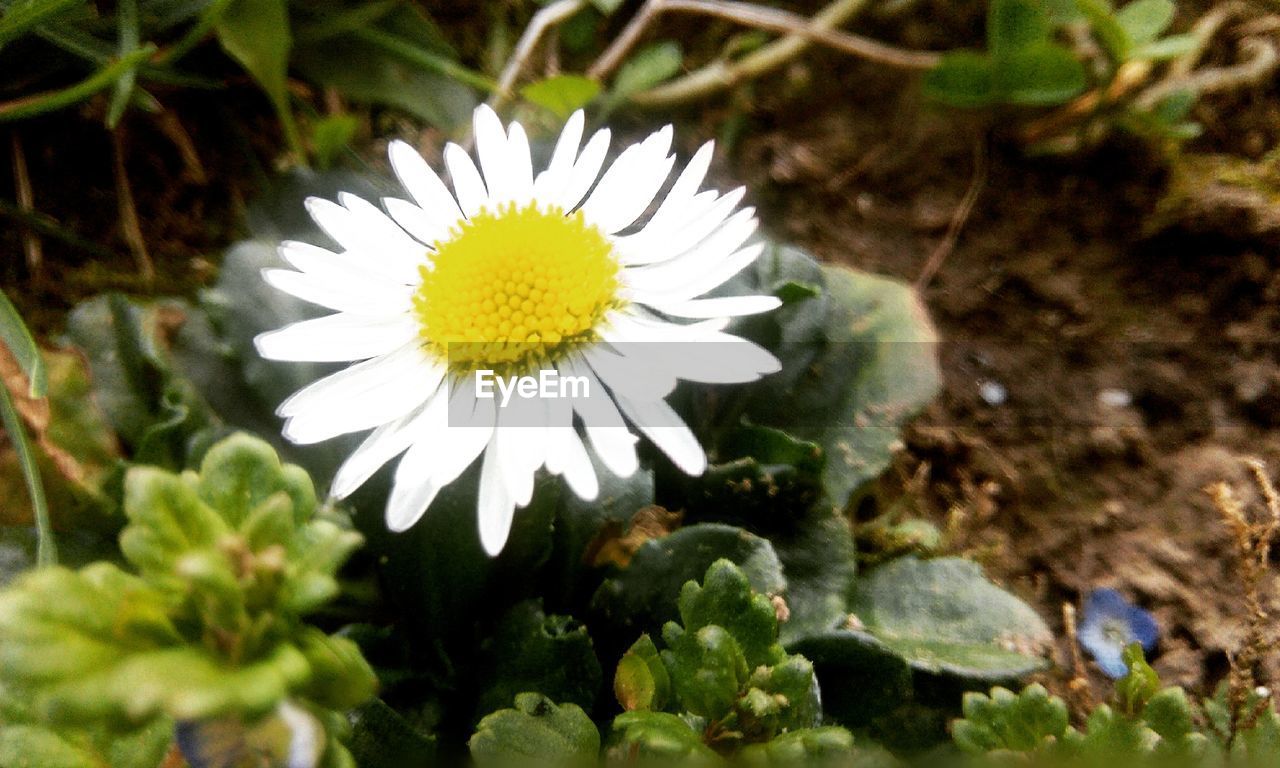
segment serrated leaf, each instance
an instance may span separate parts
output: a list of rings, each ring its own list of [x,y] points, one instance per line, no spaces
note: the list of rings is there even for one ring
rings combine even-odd
[[[774,608],[767,596],[754,591],[745,573],[730,560],[719,560],[709,567],[701,583],[690,581],[683,586],[678,603],[682,628],[688,632],[696,632],[708,626],[719,626],[728,631],[739,645],[750,669],[779,663],[784,656],[777,642],[777,621]]]
[[[1017,695],[1004,688],[993,688],[989,695],[974,692],[966,693],[963,703],[964,718],[953,723],[952,734],[955,744],[967,753],[978,755],[999,751],[1032,753],[1061,739],[1069,727],[1069,714],[1065,702],[1058,697],[1050,696],[1043,686],[1034,683]]]
[[[529,84],[520,90],[521,97],[530,102],[546,109],[562,121],[567,119],[573,112],[584,107],[599,95],[601,88],[599,82],[580,75],[561,74]]]
[[[854,738],[848,731],[839,727],[830,726],[818,728],[809,728],[790,731],[762,744],[755,744],[745,747],[737,756],[738,764],[756,768],[790,766],[833,766],[863,765],[861,761],[852,760],[854,749]]]
[[[643,632],[654,632],[681,614],[678,603],[683,602],[683,588],[686,583],[701,580],[716,561],[723,559],[736,563],[752,588],[761,595],[781,594],[786,586],[778,557],[767,540],[732,526],[717,524],[700,524],[683,528],[664,538],[648,541],[638,550],[625,570],[602,585],[593,598],[592,607],[595,613],[612,624],[618,635],[629,639]],[[769,606],[768,597],[761,597],[764,605]],[[773,610],[769,607],[769,620],[773,621]]]
[[[614,719],[608,752],[611,764],[630,762],[647,764],[651,761],[679,761],[683,765],[708,766],[723,764],[721,758],[702,742],[700,735],[684,720],[672,714],[661,712],[626,712]]]
[[[1087,86],[1087,76],[1083,65],[1071,50],[1055,43],[1045,42],[1025,47],[1000,59],[996,68],[996,89],[1008,103],[1030,106],[1050,106],[1064,103],[1083,92]]]
[[[352,731],[348,746],[359,768],[405,768],[433,765],[437,746],[436,738],[417,727],[381,699],[374,699],[351,713]]]
[[[732,709],[749,671],[742,649],[733,635],[721,627],[712,625],[688,631],[673,622],[664,629],[663,638],[669,648],[660,654],[672,681],[673,691],[681,709],[712,721],[725,717]]]
[[[482,720],[469,743],[471,757],[481,766],[553,765],[586,766],[595,764],[600,748],[599,732],[581,708],[571,704],[558,705],[543,696],[527,693],[516,696],[514,709],[504,709],[489,715]]]
[[[508,612],[482,654],[478,714],[483,715],[504,707],[520,692],[538,693],[557,702],[574,704],[590,712],[602,679],[602,672],[586,627],[567,616],[545,615],[538,600],[521,602]]]
[[[1132,46],[1141,46],[1154,42],[1173,22],[1177,10],[1173,0],[1133,0],[1115,12],[1115,20],[1125,32]]]

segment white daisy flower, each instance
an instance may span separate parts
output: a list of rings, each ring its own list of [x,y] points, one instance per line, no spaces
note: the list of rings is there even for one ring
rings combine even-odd
[[[717,383],[749,382],[780,368],[772,353],[723,331],[732,317],[769,311],[780,303],[771,296],[699,297],[727,281],[759,257],[763,244],[746,244],[758,227],[753,208],[737,208],[744,192],[699,191],[712,156],[711,142],[701,148],[675,179],[650,217],[637,224],[667,184],[675,162],[670,125],[623,151],[602,174],[611,134],[602,128],[580,148],[585,119],[579,111],[565,125],[546,169],[534,176],[526,132],[518,122],[504,129],[496,113],[482,105],[474,115],[477,166],[465,150],[451,143],[443,151],[453,190],[403,141],[390,145],[391,165],[414,201],[384,199],[385,211],[354,195],[340,194],[338,202],[309,198],[309,214],[342,249],[337,252],[298,242],[284,242],[279,252],[294,269],[265,270],[265,280],[285,292],[335,311],[256,337],[259,354],[275,360],[356,363],[300,390],[279,406],[287,439],[303,445],[348,433],[373,429],[337,472],[330,493],[343,499],[401,453],[386,511],[387,526],[401,532],[419,520],[439,492],[482,456],[477,509],[484,550],[495,556],[506,542],[515,509],[529,504],[539,468],[561,476],[580,498],[594,499],[600,487],[583,436],[607,469],[624,478],[638,469],[635,427],[689,475],[701,474],[707,463],[704,449],[664,399],[681,380]],[[510,378],[553,371],[590,385],[575,395],[510,403],[478,395],[479,370]]]

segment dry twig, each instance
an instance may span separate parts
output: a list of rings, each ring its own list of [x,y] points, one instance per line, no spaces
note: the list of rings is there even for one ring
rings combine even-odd
[[[709,95],[773,70],[794,58],[815,42],[876,63],[912,70],[924,70],[935,67],[941,54],[902,49],[836,29],[865,7],[867,0],[836,0],[811,18],[783,10],[728,0],[647,0],[620,35],[588,70],[588,76],[602,80],[616,70],[644,33],[660,14],[667,12],[683,12],[717,17],[755,28],[787,35],[734,62],[717,61],[673,81],[634,95],[632,101],[645,106],[666,106]]]
[[[970,183],[952,216],[947,231],[930,256],[915,283],[917,290],[922,290],[927,287],[942,265],[953,250],[981,192],[985,186],[988,170],[988,163],[985,137],[979,137],[974,141],[973,154],[973,170]]]
[[[17,201],[20,210],[31,215],[35,212],[34,194],[19,132],[15,129],[11,134],[11,144],[14,180]],[[37,232],[32,227],[24,227],[22,233],[24,252],[29,273],[33,282],[39,282],[42,275],[43,254],[41,241]]]
[[[118,210],[122,235],[134,257],[141,275],[147,284],[153,283],[155,278],[155,270],[144,240],[125,164],[121,128],[111,132],[113,151],[113,167],[117,197]]]
[[[1262,677],[1262,661],[1274,643],[1268,614],[1263,603],[1263,581],[1269,570],[1270,551],[1280,529],[1280,495],[1266,474],[1265,465],[1256,458],[1246,462],[1265,501],[1266,516],[1254,522],[1233,489],[1225,482],[1216,483],[1208,489],[1221,516],[1235,538],[1238,556],[1238,576],[1246,602],[1247,618],[1244,638],[1238,651],[1230,657],[1231,668],[1228,681],[1233,734],[1250,729],[1258,714],[1257,708],[1248,705],[1258,687],[1266,682]]]

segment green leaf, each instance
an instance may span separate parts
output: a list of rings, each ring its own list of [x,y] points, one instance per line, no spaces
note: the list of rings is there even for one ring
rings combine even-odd
[[[1170,27],[1176,14],[1176,7],[1173,0],[1134,0],[1115,13],[1115,20],[1125,32],[1132,46],[1140,47],[1153,42]]]
[[[722,759],[702,741],[700,735],[683,719],[670,713],[637,711],[620,714],[613,722],[608,753],[611,764],[634,762],[642,764],[663,763],[676,760],[683,765],[706,766],[722,765]]]
[[[333,165],[341,153],[348,148],[359,127],[359,119],[353,115],[345,114],[336,114],[326,116],[316,121],[311,128],[311,142],[315,153],[317,168],[328,169]]]
[[[581,708],[571,704],[557,705],[546,697],[526,692],[515,698],[515,708],[501,710],[483,718],[469,743],[472,758],[481,766],[552,765],[587,766],[596,764],[600,747],[599,732]]]
[[[729,560],[718,560],[709,567],[701,584],[694,581],[686,582],[681,591],[679,601],[680,620],[685,632],[696,632],[706,627],[715,626],[723,627],[734,637],[741,649],[750,669],[779,663],[784,656],[777,642],[777,621],[774,609],[767,595],[754,592],[745,572]]]
[[[601,88],[599,82],[583,76],[570,74],[561,74],[529,84],[519,91],[523,99],[546,109],[562,121],[567,119],[574,111],[584,107],[599,95]]]
[[[828,500],[842,510],[864,484],[878,476],[890,462],[902,425],[936,395],[941,381],[936,359],[936,335],[918,294],[910,287],[895,280],[834,266],[821,268],[825,285],[817,340],[810,342],[783,342],[786,359],[783,372],[751,386],[747,414],[753,422],[772,426],[821,446],[826,457],[822,483]],[[810,355],[800,355],[800,349],[810,349]]]
[[[747,692],[738,702],[737,707],[744,732],[749,737],[772,737],[778,733],[816,727],[822,724],[822,704],[812,663],[802,656],[794,655],[773,666],[762,666],[755,669],[747,683]]]
[[[783,734],[762,744],[755,744],[745,747],[736,758],[741,765],[763,768],[767,766],[778,768],[782,766],[849,766],[854,749],[854,738],[846,729],[838,727],[827,727],[798,729]],[[863,766],[862,762],[853,760],[852,765]]]
[[[309,700],[325,708],[343,712],[361,705],[372,699],[377,688],[377,678],[356,644],[348,638],[328,635],[313,627],[306,627],[298,634],[297,645],[310,667],[310,678],[302,692]]]
[[[1123,653],[1123,658],[1130,672],[1116,683],[1116,699],[1121,713],[1129,717],[1136,717],[1142,713],[1147,704],[1160,690],[1160,680],[1156,672],[1146,661],[1141,644],[1135,642],[1126,647]]]
[[[1051,106],[1064,103],[1083,92],[1087,86],[1087,76],[1083,65],[1069,48],[1053,43],[1045,42],[1018,50],[999,60],[996,69],[996,90],[1007,103],[1029,106]]]
[[[509,611],[482,653],[478,714],[483,715],[507,706],[519,692],[535,692],[558,702],[574,704],[590,712],[602,681],[602,672],[586,627],[569,617],[543,614],[539,601],[531,600],[518,604]]]
[[[0,290],[0,340],[17,361],[28,382],[28,396],[32,398],[44,397],[47,389],[47,375],[39,349],[21,317],[6,295]]]
[[[992,0],[988,13],[988,46],[992,56],[999,59],[1048,40],[1052,30],[1049,16],[1043,3],[1038,0]]]
[[[610,622],[619,636],[630,639],[643,632],[656,631],[683,612],[676,603],[684,604],[682,588],[686,583],[702,578],[716,561],[725,559],[738,565],[753,588],[762,595],[782,594],[786,586],[779,560],[768,541],[736,527],[718,524],[700,524],[683,528],[664,538],[649,541],[640,547],[626,569],[600,586],[592,602],[593,612]],[[769,602],[767,597],[760,597],[766,607]],[[771,621],[773,614],[771,606],[768,611]]]
[[[287,0],[231,0],[217,19],[214,25],[220,44],[258,83],[267,94],[277,113],[290,148],[300,158],[304,155],[293,117],[288,90],[287,73],[292,42]]]
[[[622,4],[625,0],[590,0],[592,6],[602,14],[606,16],[610,15],[615,12]]]
[[[39,25],[53,20],[60,15],[87,3],[83,0],[14,0],[6,4],[3,14],[0,14],[0,47],[23,36]]]
[[[1088,20],[1096,37],[1117,65],[1127,60],[1133,45],[1128,33],[1118,20],[1110,3],[1105,0],[1076,0],[1077,6],[1081,12]]]
[[[953,740],[959,748],[970,754],[981,755],[991,752],[1004,751],[1033,753],[1061,739],[1069,728],[1069,714],[1065,701],[1050,694],[1041,684],[1033,684],[1017,694],[1000,687],[993,688],[989,695],[973,692],[965,694],[963,705],[964,718],[952,723]]]
[[[394,107],[447,131],[466,123],[476,102],[470,78],[462,79],[450,75],[451,67],[460,68],[456,53],[425,11],[417,6],[403,5],[371,22],[363,21],[340,34],[310,40],[300,33],[295,58],[297,69],[310,80],[328,88],[333,88],[355,102]],[[359,61],[361,66],[348,66],[351,61]]]
[[[641,710],[645,711],[654,710],[659,711],[665,708],[671,694],[671,682],[670,677],[656,647],[648,634],[643,634],[620,660],[615,674],[614,691],[619,704],[627,711]]]
[[[672,621],[665,627],[663,636],[669,650],[662,651],[661,656],[671,678],[673,689],[681,708],[698,716],[713,721],[721,720],[732,710],[749,672],[746,659],[740,646],[731,633],[718,626],[707,626],[694,630],[687,631]]]
[[[121,56],[127,56],[137,49],[140,43],[140,27],[138,5],[138,0],[119,0],[116,14],[119,33],[119,52]],[[133,97],[138,68],[143,62],[139,61],[138,65],[123,72],[119,77],[108,108],[107,127],[114,131]]]
[[[154,45],[146,45],[127,56],[122,57],[103,67],[82,81],[62,89],[33,95],[9,102],[0,110],[0,122],[21,120],[59,110],[77,104],[111,85],[124,73],[132,70],[156,52]]]
[[[417,727],[381,699],[374,699],[351,713],[353,724],[348,746],[358,765],[362,768],[411,768],[435,764],[436,738]]]
[[[956,558],[922,561],[908,555],[881,567],[858,579],[850,607],[871,635],[905,659],[916,670],[976,682],[1013,680],[1042,668],[1045,662],[1039,654],[1050,644],[1052,636],[1042,619],[1027,605],[988,581],[976,563]]]
[[[944,54],[937,66],[927,72],[923,82],[924,93],[928,98],[948,106],[970,109],[992,106],[998,99],[995,68],[991,60],[986,54],[968,51],[955,51]]]
[[[677,74],[683,66],[683,54],[680,44],[674,41],[667,40],[654,43],[634,53],[619,69],[614,78],[610,92],[606,101],[605,112],[610,111],[634,94],[659,85]]]

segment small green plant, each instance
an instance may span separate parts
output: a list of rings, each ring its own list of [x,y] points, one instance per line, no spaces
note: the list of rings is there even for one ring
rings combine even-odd
[[[1190,138],[1198,134],[1198,127],[1186,119],[1196,99],[1195,91],[1184,89],[1148,90],[1155,65],[1192,53],[1199,43],[1193,35],[1166,35],[1177,10],[1172,0],[1135,0],[1117,8],[1108,0],[992,0],[987,19],[987,50],[949,52],[925,79],[926,94],[940,103],[963,108],[988,108],[1003,105],[1027,107],[1065,107],[1063,112],[1028,126],[1025,137],[1035,143],[1062,144],[1064,135],[1082,131],[1096,133],[1099,125],[1155,138]],[[1086,39],[1094,43],[1086,48],[1079,43]]]
[[[340,714],[371,697],[376,683],[356,644],[305,623],[304,618],[338,594],[337,570],[361,537],[319,510],[309,476],[296,466],[282,465],[273,450],[260,440],[237,434],[210,448],[198,472],[175,473],[137,466],[126,476],[124,509],[129,521],[119,539],[128,569],[102,561],[75,571],[57,566],[24,574],[0,595],[0,667],[6,699],[21,702],[28,730],[3,730],[36,760],[70,744],[94,745],[93,734],[138,732],[171,722],[195,744],[201,728],[236,726],[245,738],[276,720],[291,724],[271,749],[287,749],[302,720],[320,737],[311,747],[327,767],[351,764],[339,740],[346,723]]]
[[[1260,767],[1280,762],[1280,720],[1266,690],[1255,692],[1251,703],[1252,719],[1242,727],[1232,731],[1226,688],[1213,698],[1197,703],[1181,687],[1164,687],[1135,642],[1124,654],[1130,673],[1116,682],[1112,699],[1090,711],[1079,729],[1070,724],[1066,703],[1036,684],[1017,694],[997,686],[989,694],[967,693],[963,705],[964,717],[951,724],[954,744],[978,766],[997,765],[1109,766],[1114,765],[1185,766],[1189,768]]]
[[[691,580],[682,587],[678,603],[680,620],[665,624],[661,651],[647,633],[634,643],[618,664],[614,682],[615,696],[625,712],[614,719],[605,747],[610,764],[676,760],[705,765],[719,764],[723,758],[739,759],[748,764],[774,765],[851,755],[853,737],[841,727],[823,727],[820,691],[811,663],[802,656],[787,653],[779,642],[775,608],[769,598],[753,591],[744,572],[727,559],[711,564],[701,584]],[[471,743],[473,756],[480,760],[513,760],[518,757],[547,761],[595,758],[600,738],[586,731],[580,709],[569,704],[558,707],[529,693],[516,698],[516,709],[497,712],[484,719]],[[555,738],[542,736],[550,726]]]

